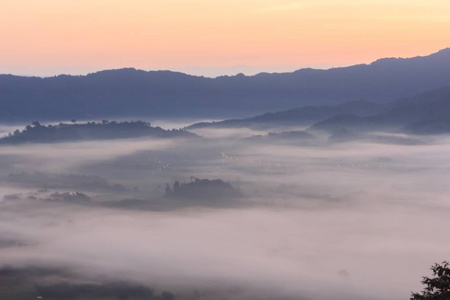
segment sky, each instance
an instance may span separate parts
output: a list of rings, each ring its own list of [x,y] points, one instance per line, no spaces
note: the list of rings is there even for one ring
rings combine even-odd
[[[274,72],[290,71],[304,67],[325,68],[371,62],[382,57],[410,57],[429,54],[450,46],[450,1],[446,0],[193,0],[76,0],[0,0],[0,73],[47,76],[59,74],[83,74],[104,69],[131,67],[147,70],[175,70],[197,75],[214,76],[239,73],[252,74],[263,71]]]

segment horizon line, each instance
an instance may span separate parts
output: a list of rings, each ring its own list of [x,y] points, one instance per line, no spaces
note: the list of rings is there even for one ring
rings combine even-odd
[[[442,52],[450,50],[450,46],[425,55],[419,55],[408,57],[381,57],[368,63],[359,63],[347,65],[326,67],[322,68],[316,67],[304,67],[296,68],[291,71],[263,71],[252,74],[246,74],[242,72],[238,72],[231,75],[226,74],[214,76],[192,74],[186,71],[175,70],[177,68],[167,69],[144,69],[130,66],[126,67],[100,69],[95,71],[91,71],[86,73],[61,73],[52,75],[44,76],[24,74],[0,73],[0,76],[12,76],[16,77],[39,78],[44,79],[64,76],[75,77],[84,77],[95,74],[108,71],[131,70],[140,71],[148,73],[155,72],[168,72],[182,74],[195,77],[214,79],[224,77],[234,77],[239,76],[252,77],[264,74],[285,74],[292,73],[303,70],[314,70],[323,71],[359,66],[368,66],[381,60],[391,59],[400,60],[404,60],[429,57]],[[256,68],[255,66],[237,65],[236,66],[224,67],[183,67],[178,69],[188,69],[229,68],[243,67],[243,66]]]

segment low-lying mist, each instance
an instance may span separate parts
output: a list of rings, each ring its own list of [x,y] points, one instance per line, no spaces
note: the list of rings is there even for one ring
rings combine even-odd
[[[419,289],[421,277],[431,264],[447,259],[450,251],[449,225],[450,137],[426,138],[406,135],[396,136],[378,133],[376,137],[336,143],[247,139],[250,135],[267,133],[208,129],[206,137],[197,139],[158,139],[148,138],[68,143],[1,145],[0,153],[0,265],[19,270],[32,268],[69,270],[70,275],[52,275],[50,282],[94,283],[133,282],[162,292],[168,290],[180,299],[407,299],[411,291]]]

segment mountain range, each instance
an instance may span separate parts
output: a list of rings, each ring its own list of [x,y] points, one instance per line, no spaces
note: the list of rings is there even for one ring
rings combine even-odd
[[[313,125],[311,129],[317,129],[330,131],[343,129],[355,131],[382,131],[386,130],[391,131],[418,134],[433,134],[450,133],[450,87],[446,87],[431,92],[423,93],[411,98],[393,102],[387,106],[383,112],[374,114],[370,116],[364,116],[352,114],[343,114],[333,116]]]
[[[401,99],[387,103],[374,103],[366,101],[354,101],[332,106],[311,107],[309,106],[271,113],[267,113],[249,118],[224,120],[219,122],[201,122],[186,127],[187,131],[204,128],[232,128],[275,129],[286,127],[295,128],[304,127],[310,130],[321,130],[333,133],[340,132],[357,132],[384,131],[419,134],[431,134],[450,133],[450,87],[445,87],[436,90],[420,94],[413,97]]]
[[[0,75],[0,121],[5,122],[23,122],[78,119],[87,120],[110,118],[204,118],[219,118],[240,117],[303,106],[335,105],[348,101],[365,100],[380,103],[413,96],[420,93],[450,85],[450,47],[428,56],[409,58],[387,58],[378,60],[372,63],[325,70],[311,69],[302,69],[289,73],[262,73],[252,76],[239,75],[208,78],[167,71],[143,71],[130,68],[103,71],[82,76],[61,75],[47,78]]]
[[[317,122],[322,121],[337,115],[342,115],[346,114],[360,116],[371,116],[381,112],[388,108],[388,104],[382,104],[362,100],[346,102],[333,106],[308,106],[275,112],[269,112],[249,118],[233,119],[223,120],[225,121],[202,122],[196,123],[186,127],[187,130],[206,128],[248,128],[260,130],[282,127],[302,126],[307,127]]]

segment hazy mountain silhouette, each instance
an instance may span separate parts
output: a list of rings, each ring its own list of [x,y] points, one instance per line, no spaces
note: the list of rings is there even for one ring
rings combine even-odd
[[[103,71],[85,76],[73,76],[63,75],[47,78],[0,75],[0,118],[4,121],[58,120],[75,118],[82,119],[125,117],[220,117],[241,116],[308,105],[331,105],[349,101],[364,99],[377,102],[412,96],[425,91],[439,88],[450,84],[450,47],[428,56],[404,59],[398,58],[380,59],[370,64],[325,70],[303,69],[290,73],[263,73],[252,76],[239,75],[207,78],[166,71],[153,71],[149,72],[132,69],[126,69]]]
[[[387,106],[386,104],[379,104],[367,101],[353,101],[333,106],[309,106],[291,109],[284,111],[274,112],[270,112],[250,118],[237,119],[233,119],[216,122],[200,122],[186,127],[186,130],[204,128],[240,128],[244,127],[258,129],[262,129],[273,128],[283,126],[307,126],[339,114],[353,114],[359,116],[368,116],[377,114],[384,110]]]
[[[311,128],[329,131],[343,130],[360,131],[374,131],[385,130],[419,134],[431,134],[450,133],[450,86],[429,92],[420,94],[414,97],[393,102],[384,112],[371,116],[359,116],[352,114],[347,114],[337,115],[317,123]]]
[[[450,133],[450,87],[445,87],[436,90],[420,94],[413,97],[400,99],[389,103],[379,104],[366,101],[354,101],[332,106],[315,107],[311,106],[303,107],[272,113],[267,113],[250,118],[226,120],[218,122],[203,122],[190,125],[185,129],[214,128],[240,128],[244,127],[258,129],[277,128],[287,126],[304,126],[314,130],[324,130],[332,133],[335,138],[354,138],[356,132],[379,131],[389,131],[419,134],[427,134]],[[288,136],[279,134],[276,136]]]

